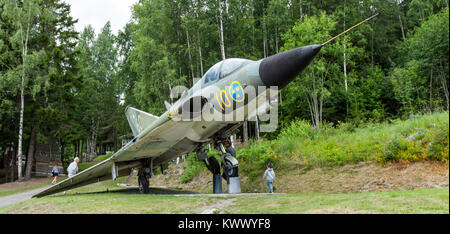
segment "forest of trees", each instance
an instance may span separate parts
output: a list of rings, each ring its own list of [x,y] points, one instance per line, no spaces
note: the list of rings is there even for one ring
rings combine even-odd
[[[132,17],[127,25],[115,35],[112,31],[110,23],[106,23],[98,35],[90,25],[78,33],[73,25],[78,21],[70,16],[70,6],[61,0],[0,0],[0,145],[4,151],[6,145],[13,143],[18,155],[28,159],[24,177],[29,180],[36,142],[45,142],[52,138],[58,140],[65,162],[79,155],[85,161],[90,161],[98,154],[121,148],[119,137],[131,133],[124,115],[125,107],[129,105],[159,116],[165,111],[164,100],[169,100],[170,87],[181,85],[191,88],[194,78],[200,78],[208,68],[223,59],[235,57],[258,60],[285,50],[311,44],[320,44],[355,24],[377,13],[377,17],[340,38],[325,48],[303,74],[282,91],[280,101],[280,129],[295,119],[306,119],[319,128],[322,123],[350,122],[356,124],[405,117],[418,113],[444,111],[449,109],[449,15],[448,0],[140,0],[132,7]],[[250,137],[255,137],[256,123],[249,123]],[[277,131],[262,136],[269,138],[276,136]]]

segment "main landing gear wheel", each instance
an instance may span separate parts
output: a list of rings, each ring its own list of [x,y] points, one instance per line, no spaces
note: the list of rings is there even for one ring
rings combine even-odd
[[[207,161],[208,159],[208,164],[205,160],[205,163],[207,167],[212,173],[213,174],[220,174],[220,165],[218,161],[215,157],[212,156],[206,159]]]
[[[138,174],[139,192],[142,194],[147,194],[150,192],[149,185],[150,172],[150,168],[144,168],[140,169]]]
[[[231,161],[227,158],[225,158],[224,173],[229,177],[238,177],[238,167],[235,167]]]

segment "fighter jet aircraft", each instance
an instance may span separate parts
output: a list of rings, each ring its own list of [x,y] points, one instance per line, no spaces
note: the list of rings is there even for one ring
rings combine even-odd
[[[304,46],[287,51],[256,61],[234,58],[224,60],[212,66],[194,86],[182,94],[181,98],[172,105],[166,103],[167,111],[158,117],[128,106],[125,113],[135,138],[127,144],[109,158],[81,172],[72,178],[68,178],[34,196],[40,197],[97,182],[129,175],[133,168],[139,169],[138,176],[140,193],[149,193],[149,179],[157,168],[165,169],[170,161],[178,157],[196,151],[198,159],[204,161],[209,170],[214,174],[220,174],[220,166],[218,160],[213,157],[208,158],[203,147],[207,144],[213,143],[223,152],[222,165],[224,172],[229,176],[237,176],[239,164],[236,159],[226,154],[222,142],[239,128],[244,121],[270,109],[274,96],[266,95],[266,91],[274,87],[281,89],[285,87],[305,69],[328,41],[322,44]],[[258,91],[253,95],[249,95],[245,90],[251,87]],[[243,113],[240,119],[235,117],[238,112]],[[351,30],[352,27],[331,40]],[[362,22],[370,20],[374,16]]]

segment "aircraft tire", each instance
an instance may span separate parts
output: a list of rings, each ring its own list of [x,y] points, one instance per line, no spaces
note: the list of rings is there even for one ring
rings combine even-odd
[[[140,175],[138,178],[139,186],[139,190],[141,194],[148,194],[149,192],[149,182],[148,178],[144,175]]]
[[[232,163],[229,161],[225,159],[225,168],[229,168],[226,171],[227,176],[230,177],[238,177],[238,167],[232,167]]]
[[[218,161],[215,157],[212,156],[208,158],[209,165],[208,169],[214,174],[220,174],[220,165]]]

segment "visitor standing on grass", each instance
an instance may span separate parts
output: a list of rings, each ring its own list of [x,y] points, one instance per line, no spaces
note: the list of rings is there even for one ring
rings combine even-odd
[[[275,173],[273,169],[273,164],[271,163],[269,163],[267,168],[262,179],[267,178],[267,184],[269,188],[269,192],[272,193],[273,193],[273,183],[275,179]]]
[[[67,169],[68,173],[68,177],[70,178],[74,176],[78,173],[78,166],[79,158],[77,157],[75,157],[73,162],[71,163]],[[66,194],[66,191],[63,193]],[[75,189],[74,192],[76,193]]]
[[[53,184],[55,184],[57,180],[57,178],[59,174],[59,169],[57,164],[56,163],[52,169],[52,176],[54,177],[52,183]]]

